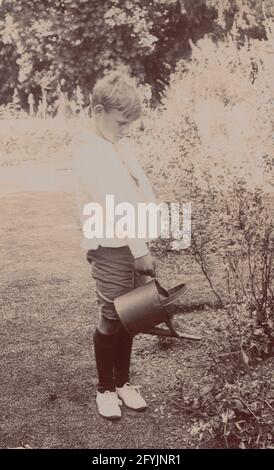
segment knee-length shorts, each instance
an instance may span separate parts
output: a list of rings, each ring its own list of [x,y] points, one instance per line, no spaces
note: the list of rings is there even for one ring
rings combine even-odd
[[[96,283],[96,288],[97,300],[100,307],[100,314],[104,317],[111,320],[119,320],[114,304],[114,299],[119,296],[131,290],[135,287],[144,283],[148,280],[147,276],[141,276],[136,273],[134,267],[134,259],[128,246],[124,246],[115,248],[109,247],[104,247],[100,245],[96,250],[89,250],[87,253],[87,260],[92,266],[92,275]]]

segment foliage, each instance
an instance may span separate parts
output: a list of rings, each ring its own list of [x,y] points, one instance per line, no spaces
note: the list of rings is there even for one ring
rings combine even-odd
[[[177,391],[173,399],[173,406],[184,415],[192,418],[192,424],[189,428],[189,433],[195,441],[198,448],[210,447],[235,448],[272,448],[273,444],[272,422],[274,398],[274,386],[273,379],[269,373],[264,376],[255,372],[248,376],[239,376],[232,382],[221,382],[218,377],[214,385],[202,387],[193,391],[192,395],[189,394],[189,384],[185,383],[180,373],[177,374]]]
[[[142,155],[150,156],[146,164],[160,199],[192,203],[192,245],[187,251],[199,265],[219,303],[227,304],[231,312],[243,304],[247,312],[236,335],[237,347],[248,360],[272,354],[274,342],[273,328],[274,314],[273,305],[274,271],[273,255],[274,249],[273,198],[273,129],[272,125],[273,99],[272,61],[273,53],[273,25],[269,18],[265,23],[267,40],[262,41],[245,39],[240,48],[234,35],[228,35],[225,41],[214,43],[208,37],[193,45],[191,61],[181,61],[171,79],[171,84],[161,109],[149,114],[145,121],[145,129],[139,140]],[[180,250],[180,240],[174,240],[171,245],[172,249]]]
[[[54,101],[56,84],[60,81],[63,91],[71,93],[79,85],[87,96],[98,76],[102,75],[104,71],[122,66],[129,68],[134,75],[138,76],[140,82],[147,82],[155,86],[155,97],[167,81],[171,69],[179,58],[189,52],[188,37],[196,39],[213,28],[214,8],[206,8],[205,1],[193,2],[182,2],[175,0],[158,0],[151,2],[140,0],[105,0],[104,2],[83,0],[76,2],[72,0],[45,1],[37,0],[4,0],[1,5],[1,16],[4,20],[0,24],[3,41],[9,48],[13,48],[19,70],[14,69],[13,78],[24,93],[32,93],[37,97],[41,91],[39,87],[39,74],[51,71],[53,81],[49,85]],[[3,55],[8,54],[8,49],[3,47]]]
[[[41,76],[49,72],[51,77],[47,84],[48,98],[52,104],[57,98],[57,89],[59,85],[71,98],[78,84],[83,91],[85,103],[96,79],[107,70],[120,67],[124,67],[137,77],[140,83],[147,83],[151,85],[154,103],[158,101],[179,59],[189,57],[191,52],[190,42],[195,43],[209,32],[216,39],[224,36],[236,23],[239,39],[246,33],[250,37],[265,38],[264,19],[262,2],[231,0],[227,1],[213,0],[156,0],[147,2],[146,0],[81,0],[77,3],[73,0],[3,0],[0,5],[0,65],[2,81],[0,85],[0,99],[2,103],[8,103],[12,95],[14,86],[18,88],[23,106],[27,107],[27,94],[33,93],[36,103],[42,94]],[[273,13],[270,0],[264,3],[267,16]]]
[[[191,58],[178,63],[161,105],[157,109],[151,106],[153,94],[149,83],[142,87],[145,107],[143,119],[135,136],[140,148],[140,159],[151,180],[160,201],[192,202],[192,245],[187,251],[180,251],[180,240],[155,242],[155,246],[165,255],[168,250],[177,252],[182,264],[187,254],[199,266],[216,298],[222,306],[222,314],[212,312],[211,321],[219,335],[208,341],[208,351],[216,377],[215,385],[209,390],[196,390],[190,397],[187,393],[183,378],[179,375],[173,403],[177,410],[194,419],[190,432],[198,447],[221,445],[225,447],[272,447],[271,416],[274,400],[271,380],[253,377],[252,366],[261,363],[274,353],[273,323],[274,319],[274,278],[273,169],[274,165],[273,142],[273,88],[272,71],[273,49],[273,23],[266,16],[263,21],[265,39],[260,41],[243,36],[244,27],[235,29],[221,41],[213,41],[208,37],[191,44]],[[1,165],[8,165],[31,159],[70,157],[69,143],[80,126],[88,124],[90,113],[90,100],[85,74],[81,86],[77,82],[69,57],[63,63],[58,82],[54,68],[61,60],[51,52],[38,70],[39,55],[32,49],[30,57],[22,50],[20,73],[25,69],[26,75],[19,85],[26,91],[33,91],[26,98],[28,112],[21,110],[18,89],[12,89],[11,102],[0,107]],[[134,32],[141,42],[138,46],[146,52],[142,58],[132,51],[133,56],[139,59],[135,74],[141,62],[151,59],[159,42],[152,39],[151,30],[139,17],[138,23],[144,30]],[[125,31],[124,25],[130,18],[115,10],[115,5],[106,18],[110,26],[117,12],[117,31]],[[55,3],[54,8],[60,7],[60,19],[73,3]],[[66,40],[60,28],[60,37],[57,41],[60,58]],[[75,63],[83,68],[82,57],[75,48]],[[90,78],[91,82],[105,64],[98,59],[98,68]],[[36,37],[38,50],[44,46],[33,33],[30,42]],[[161,341],[162,350],[170,346],[171,341]],[[21,34],[18,21],[13,34]],[[67,26],[67,32],[81,23]],[[168,2],[159,2],[164,9]],[[106,36],[106,41],[111,41],[111,34]],[[22,13],[18,2],[18,16]],[[63,79],[63,71],[70,79]],[[26,4],[26,15],[31,3]],[[31,63],[31,69],[23,68]]]
[[[270,17],[274,15],[274,8],[272,0],[208,0],[208,5],[209,5],[218,9],[218,22],[224,31],[234,31],[239,41],[247,36],[249,38],[266,39],[264,20],[265,20],[265,16]]]

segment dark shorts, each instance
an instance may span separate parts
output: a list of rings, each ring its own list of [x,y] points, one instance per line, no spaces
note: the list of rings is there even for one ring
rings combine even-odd
[[[114,299],[119,296],[131,290],[136,286],[146,282],[145,277],[136,275],[134,268],[134,259],[128,246],[124,246],[116,248],[99,246],[96,250],[89,250],[87,253],[87,260],[92,266],[92,275],[96,282],[96,287],[97,299],[100,306],[100,313],[102,316],[111,320],[120,320],[114,306]]]

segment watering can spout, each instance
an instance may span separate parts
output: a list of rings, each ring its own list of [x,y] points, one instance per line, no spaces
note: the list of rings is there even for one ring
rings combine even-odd
[[[142,332],[142,333],[152,335],[168,337],[173,337],[183,339],[187,339],[196,341],[200,341],[202,339],[201,336],[188,333],[180,333],[176,332],[174,333],[170,331],[167,329],[157,327],[153,327],[149,329]]]
[[[168,329],[164,328],[160,328],[156,326],[146,330],[142,333],[153,335],[169,337],[172,337],[191,340],[198,341],[202,339],[199,335],[196,335],[188,333],[178,333],[175,329],[172,323],[171,318],[166,319],[166,324],[168,328]]]

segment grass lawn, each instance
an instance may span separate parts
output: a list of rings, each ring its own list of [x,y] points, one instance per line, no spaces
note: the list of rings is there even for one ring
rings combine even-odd
[[[85,260],[85,254],[80,247],[80,234],[75,220],[74,199],[71,192],[51,191],[27,191],[0,195],[1,224],[0,233],[2,242],[0,247],[1,269],[0,290],[1,392],[0,396],[1,420],[0,448],[28,445],[34,448],[188,448],[198,446],[197,438],[191,435],[190,430],[196,418],[185,410],[182,399],[182,382],[186,394],[192,395],[198,390],[207,395],[217,386],[218,375],[212,355],[212,338],[221,344],[222,334],[212,319],[218,315],[219,323],[225,328],[228,321],[226,312],[209,309],[175,317],[175,323],[178,328],[186,327],[202,335],[204,341],[195,342],[140,335],[135,338],[132,366],[132,382],[142,385],[142,392],[150,405],[145,413],[136,413],[123,407],[123,419],[113,424],[97,415],[94,397],[96,392],[96,373],[92,342],[92,335],[97,319],[97,308],[89,265]],[[165,257],[155,252],[159,279],[165,288],[186,281],[193,287],[193,296],[207,295],[207,286],[199,271],[183,254],[167,253]],[[209,440],[208,446],[221,446],[225,443]],[[257,369],[250,373],[258,374]]]

